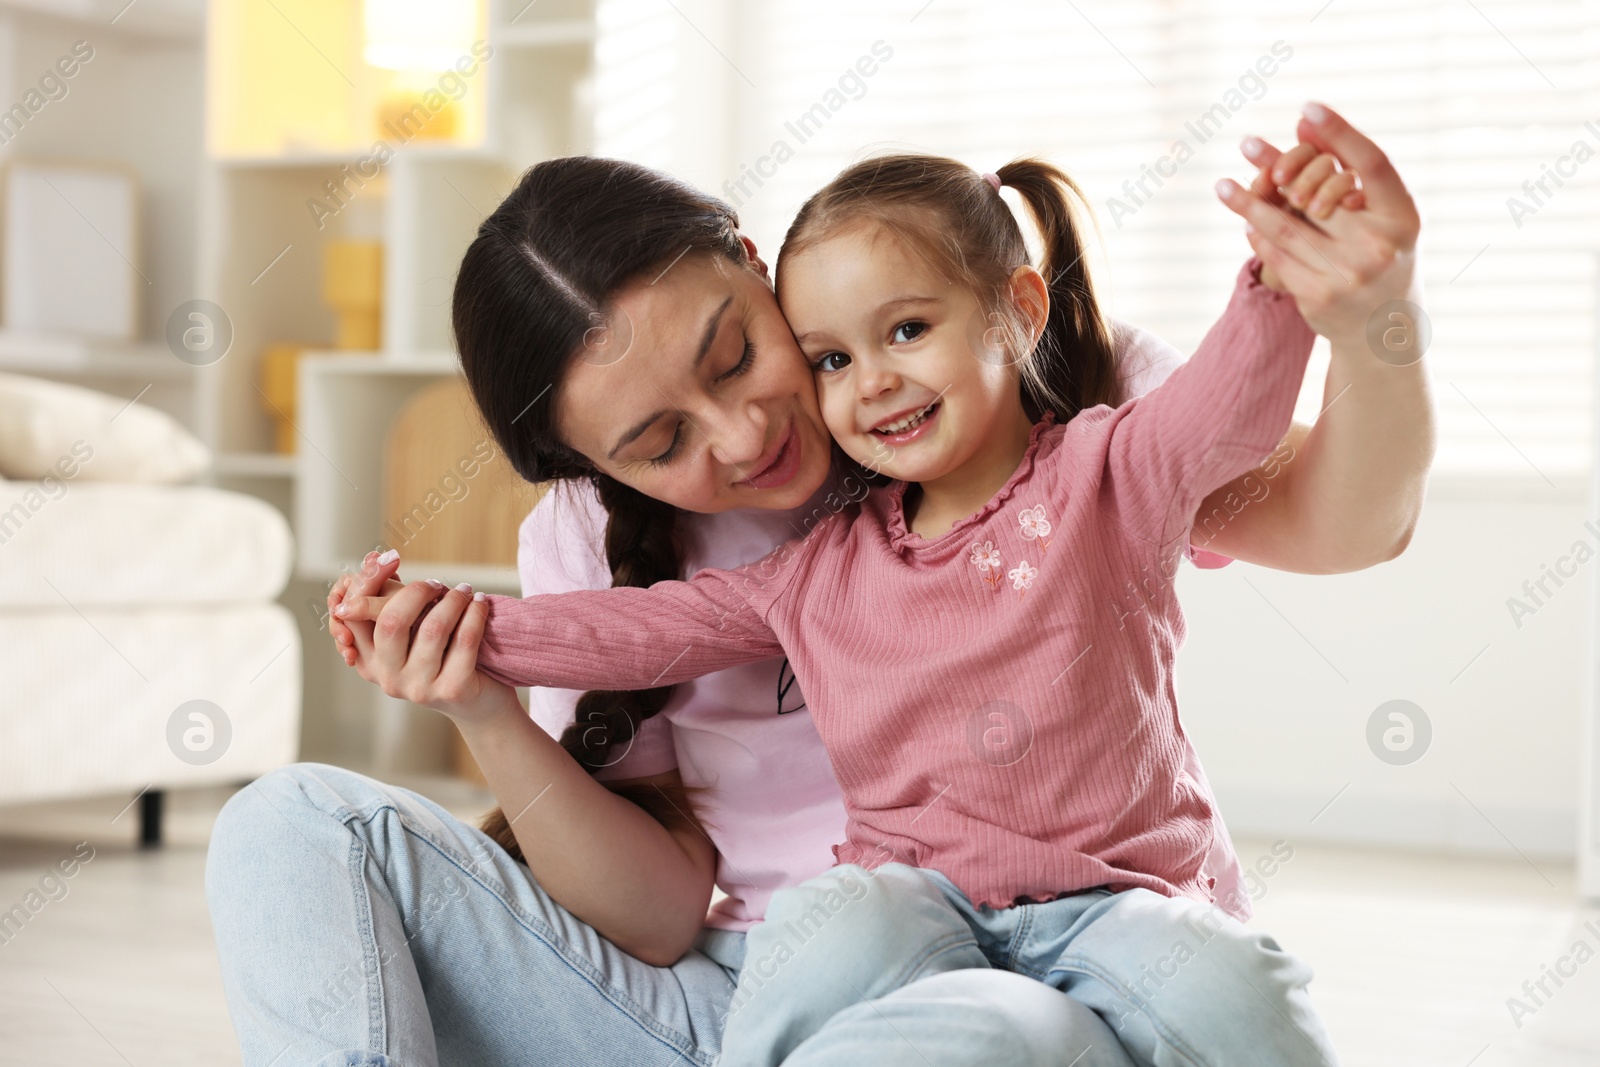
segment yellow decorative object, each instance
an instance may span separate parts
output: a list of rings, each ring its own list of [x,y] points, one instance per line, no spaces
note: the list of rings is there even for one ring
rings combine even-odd
[[[324,262],[323,299],[337,315],[335,348],[374,351],[381,347],[383,248],[377,241],[333,240],[325,245]]]
[[[390,143],[402,145],[414,140],[449,141],[457,136],[462,127],[461,110],[454,102],[432,88],[421,92],[414,90],[395,90],[386,95],[378,111],[376,136]]]
[[[262,406],[274,420],[276,429],[276,448],[279,453],[291,454],[297,451],[296,445],[297,437],[293,422],[295,416],[298,360],[305,354],[305,346],[292,343],[268,344],[263,351],[260,363],[260,385],[263,396]]]

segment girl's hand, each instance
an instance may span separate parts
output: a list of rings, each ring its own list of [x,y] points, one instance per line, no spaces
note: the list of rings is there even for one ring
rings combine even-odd
[[[398,562],[392,561],[346,588],[333,616],[348,625],[356,649],[355,666],[361,677],[378,685],[387,695],[429,707],[463,722],[485,722],[520,706],[513,688],[487,677],[476,669],[476,659],[488,612],[486,604],[475,600],[469,586],[448,589],[432,579],[399,586],[388,596],[359,595],[376,584],[381,592],[390,592],[389,575]]]
[[[1301,143],[1282,153],[1260,138],[1248,137],[1241,143],[1241,152],[1260,169],[1250,188],[1268,202],[1284,208],[1292,215],[1325,221],[1338,209],[1359,210],[1365,206],[1365,197],[1358,173],[1343,166],[1336,155],[1319,149],[1315,144]]]
[[[1253,192],[1297,217],[1324,220],[1340,207],[1358,211],[1365,203],[1356,172],[1342,167],[1335,155],[1317,150],[1315,146],[1303,144],[1281,154],[1260,138],[1245,138],[1241,150],[1259,163],[1260,171],[1250,187]],[[1286,292],[1288,288],[1264,260],[1260,275],[1263,285],[1280,292]]]
[[[1403,299],[1419,305],[1421,297],[1414,263],[1421,218],[1411,197],[1384,152],[1329,108],[1309,104],[1297,130],[1302,145],[1297,158],[1305,160],[1307,149],[1333,154],[1344,167],[1360,174],[1365,210],[1332,212],[1325,220],[1293,215],[1271,198],[1227,180],[1219,184],[1219,197],[1247,222],[1247,237],[1254,251],[1281,281],[1314,331],[1349,347],[1364,346],[1368,320],[1386,303]],[[1296,160],[1262,143],[1253,162],[1274,169],[1270,180],[1277,184],[1277,168],[1288,158],[1292,170]],[[1303,170],[1290,181],[1288,188],[1305,175]]]
[[[360,655],[352,628],[335,613],[347,595],[365,596],[380,591],[391,594],[404,587],[397,579],[398,552],[386,559],[375,552],[369,552],[363,561],[360,571],[355,575],[344,573],[330,589],[326,601],[328,609],[327,624],[337,650],[347,666],[354,666]],[[370,627],[366,634],[370,639]]]

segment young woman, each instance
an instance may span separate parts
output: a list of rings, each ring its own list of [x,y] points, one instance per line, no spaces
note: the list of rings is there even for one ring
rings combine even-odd
[[[518,1062],[536,1054],[553,1063],[712,1061],[743,938],[731,924],[703,930],[717,855],[703,835],[664,802],[684,780],[712,780],[738,799],[713,819],[729,854],[787,866],[738,865],[755,918],[763,887],[795,882],[826,865],[844,815],[820,745],[791,690],[779,717],[780,664],[768,664],[760,699],[741,709],[750,677],[622,696],[623,705],[592,697],[576,741],[590,762],[672,767],[600,785],[522,712],[511,689],[487,685],[469,707],[459,698],[484,681],[470,669],[470,633],[452,639],[464,596],[448,596],[422,618],[352,628],[361,671],[391,693],[450,710],[488,776],[528,865],[415,795],[334,768],[300,765],[263,778],[224,810],[208,867],[208,890],[233,1013],[250,1063],[266,1063],[290,1046],[324,1055],[366,1049],[371,1062]],[[525,285],[511,307],[495,311],[491,268],[464,269],[458,283],[458,335],[490,418],[528,428],[527,446],[508,454],[523,473],[572,477],[602,472],[594,496],[611,520],[585,547],[601,550],[615,583],[641,585],[684,575],[683,563],[713,554],[723,566],[760,558],[827,499],[825,441],[811,381],[748,241],[740,259],[687,254],[698,197],[688,219],[671,215],[684,196],[666,183],[642,204],[601,186],[563,202],[560,224],[574,246],[561,274],[572,278],[602,251],[616,277],[585,293]],[[1421,378],[1350,366],[1330,372],[1329,395],[1342,397],[1312,428],[1290,433],[1295,459],[1275,475],[1271,494],[1233,517],[1211,545],[1236,557],[1313,572],[1353,569],[1396,555],[1410,533],[1431,448],[1429,405]],[[1071,999],[1000,971],[931,978],[843,1012],[790,1058],[797,1065],[917,1055],[917,1063],[1058,1063],[1093,1045],[1082,1063],[1122,1063],[1106,1025]],[[1233,187],[1224,199],[1256,226],[1250,242],[1269,266],[1302,276],[1302,309],[1338,304],[1342,282],[1412,256],[1417,216],[1383,155],[1334,115],[1301,124],[1302,145],[1283,158],[1261,145],[1251,161],[1292,174],[1325,148],[1364,175],[1370,208],[1319,223],[1291,219],[1258,195]],[[774,487],[752,465],[774,456],[779,419],[795,419],[809,463]],[[592,334],[591,307],[607,300],[626,315],[635,347],[619,360]],[[554,492],[529,521],[583,539],[587,514],[559,504],[581,494]],[[633,239],[604,244],[620,220],[659,210],[667,222],[657,246]],[[751,749],[729,724],[743,711],[764,711],[773,746]],[[523,560],[554,588],[567,578],[562,563],[526,543]],[[560,389],[511,363],[495,378],[495,361],[527,356],[562,371]],[[1356,493],[1378,499],[1381,518],[1352,525],[1345,503]],[[668,815],[666,826],[617,791],[643,788]],[[1299,174],[1287,195],[1298,207],[1328,176]],[[748,373],[726,379],[748,337],[760,356]],[[524,248],[509,276],[554,253],[549,244]],[[394,570],[373,570],[353,593],[375,593]],[[653,464],[680,430],[684,436],[672,463]],[[708,335],[706,297],[728,317]],[[666,414],[629,441],[618,440],[659,410]],[[635,716],[644,724],[631,741],[621,735]],[[681,545],[664,535],[681,519]]]

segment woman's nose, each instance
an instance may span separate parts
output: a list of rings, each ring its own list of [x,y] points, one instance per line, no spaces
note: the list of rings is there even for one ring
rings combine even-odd
[[[767,439],[767,418],[759,408],[743,406],[713,420],[706,427],[713,458],[724,465],[739,466],[753,464],[762,458],[769,443]]]

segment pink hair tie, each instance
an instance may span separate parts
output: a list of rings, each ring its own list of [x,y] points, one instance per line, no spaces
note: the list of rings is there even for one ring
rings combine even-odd
[[[984,180],[988,182],[994,190],[998,192],[1001,188],[1002,182],[999,176],[994,173],[984,173],[982,176]]]

